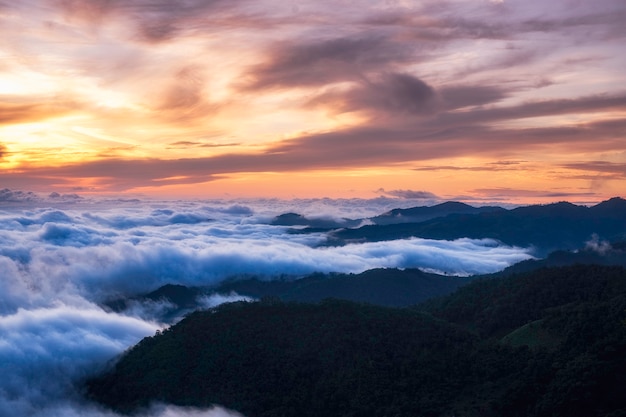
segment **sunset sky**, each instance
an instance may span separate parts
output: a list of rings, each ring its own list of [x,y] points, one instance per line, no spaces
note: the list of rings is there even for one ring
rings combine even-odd
[[[626,193],[626,3],[622,0],[390,0],[386,1],[148,0],[0,0],[0,188],[43,192],[191,197],[417,197],[479,201],[532,202],[560,201],[595,202]]]

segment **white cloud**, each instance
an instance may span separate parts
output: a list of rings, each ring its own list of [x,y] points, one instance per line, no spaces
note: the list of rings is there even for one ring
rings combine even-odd
[[[128,347],[156,330],[158,326],[137,319],[106,313],[95,306],[79,308],[58,303],[56,307],[31,309],[18,309],[17,313],[0,316],[0,361],[3,377],[0,381],[0,415],[13,415],[26,416],[35,415],[59,402],[76,396],[75,383],[102,368],[108,361]]]
[[[202,296],[197,300],[199,305],[203,308],[210,308],[226,303],[240,301],[254,301],[254,299],[246,296],[242,296],[234,292],[227,294],[216,294],[218,293]]]
[[[530,256],[525,249],[502,246],[491,240],[434,241],[422,239],[410,239],[329,247],[318,246],[326,238],[321,234],[290,234],[287,227],[268,225],[273,216],[294,210],[310,217],[355,218],[370,216],[389,210],[397,200],[382,198],[371,201],[359,200],[240,201],[236,202],[200,201],[195,202],[77,201],[70,206],[48,206],[49,202],[26,201],[32,195],[22,192],[21,206],[0,210],[0,369],[4,377],[0,381],[0,415],[118,417],[82,400],[76,389],[77,382],[106,365],[110,360],[143,337],[152,334],[161,326],[152,321],[170,306],[160,302],[136,304],[122,315],[103,311],[97,304],[105,300],[153,290],[165,284],[211,285],[233,275],[261,276],[267,279],[284,274],[303,275],[314,272],[359,272],[376,267],[421,268],[461,275],[496,271]],[[146,416],[168,417],[235,416],[224,409],[199,410],[161,406],[150,410]],[[236,294],[206,296],[198,301],[206,307],[243,298]],[[351,204],[356,211],[350,215]]]

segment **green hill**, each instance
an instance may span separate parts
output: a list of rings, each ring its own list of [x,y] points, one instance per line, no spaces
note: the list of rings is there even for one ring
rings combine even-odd
[[[116,410],[129,411],[155,400],[182,405],[206,406],[216,403],[238,410],[249,416],[300,416],[435,415],[463,391],[465,381],[471,374],[471,369],[465,369],[471,358],[477,339],[469,333],[421,313],[405,309],[391,309],[338,301],[327,301],[317,305],[275,302],[230,304],[208,311],[194,313],[162,334],[144,340],[126,354],[111,373],[89,383],[91,395]],[[457,375],[457,383],[442,389],[450,375]]]
[[[416,304],[430,298],[449,294],[459,287],[468,283],[472,278],[441,275],[424,272],[418,269],[377,268],[357,274],[313,274],[300,279],[285,281],[260,281],[256,279],[238,280],[227,281],[212,289],[223,294],[233,291],[243,295],[259,298],[266,296],[277,296],[284,301],[317,302],[327,298],[335,298],[358,302],[364,302],[383,306],[396,307],[403,307]]]
[[[154,401],[197,406],[219,404],[254,417],[287,416],[510,416],[515,417],[626,416],[626,398],[622,393],[626,382],[626,269],[619,267],[577,265],[563,268],[545,268],[533,272],[472,282],[450,295],[412,308],[388,308],[331,299],[317,304],[288,303],[274,298],[261,302],[227,304],[211,310],[193,313],[174,327],[144,340],[126,353],[109,372],[86,383],[90,397],[118,411],[131,412]]]

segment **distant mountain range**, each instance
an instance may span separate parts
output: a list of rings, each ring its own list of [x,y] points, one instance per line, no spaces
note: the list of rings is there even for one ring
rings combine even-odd
[[[304,226],[312,228],[327,229],[332,229],[346,227],[356,227],[361,224],[361,220],[343,219],[337,220],[329,218],[308,218],[302,215],[295,213],[284,213],[274,218],[270,224],[280,226]]]
[[[467,284],[473,278],[449,276],[427,273],[417,269],[400,270],[391,268],[370,270],[359,274],[314,274],[297,279],[293,278],[285,278],[268,281],[254,278],[239,279],[233,278],[213,287],[190,287],[169,284],[163,286],[152,292],[125,299],[110,300],[104,304],[105,308],[118,312],[123,312],[141,306],[156,312],[162,322],[172,322],[189,312],[202,307],[201,300],[213,294],[236,294],[254,299],[274,299],[287,301],[316,302],[329,298],[334,298],[369,303],[384,306],[409,306],[433,297],[446,295],[463,285]],[[158,309],[152,308],[156,304],[161,304]]]
[[[432,206],[424,206],[405,209],[395,209],[370,219],[375,225],[383,225],[403,223],[416,223],[425,221],[454,214],[473,214],[499,212],[506,211],[503,207],[491,206],[474,207],[464,203],[451,201]]]
[[[156,401],[184,406],[205,407],[217,404],[257,417],[412,416],[527,417],[625,417],[626,343],[626,200],[615,198],[591,207],[562,203],[506,209],[494,207],[473,208],[456,202],[426,208],[400,209],[367,220],[371,225],[349,228],[358,221],[341,220],[316,223],[294,213],[280,216],[273,223],[294,226],[293,233],[326,232],[330,244],[405,238],[414,236],[438,239],[471,238],[493,238],[510,245],[531,246],[548,256],[515,264],[495,274],[469,277],[444,276],[413,269],[375,269],[358,274],[318,273],[303,277],[286,277],[270,281],[248,277],[235,277],[210,287],[163,286],[150,293],[106,302],[102,307],[120,312],[150,311],[162,322],[180,322],[131,348],[104,373],[85,382],[86,396],[118,412],[133,413]],[[202,301],[217,294],[236,294],[259,300],[230,303],[207,309]]]
[[[353,242],[365,242],[401,239],[413,237],[444,240],[452,240],[462,238],[491,238],[508,245],[527,247],[533,247],[537,256],[546,256],[549,252],[561,249],[573,249],[581,247],[595,235],[603,240],[614,241],[626,240],[626,200],[616,197],[590,207],[576,205],[566,202],[543,205],[532,205],[508,210],[500,207],[482,207],[476,208],[459,202],[449,202],[430,207],[418,207],[406,209],[396,209],[376,217],[360,220],[372,223],[357,227],[349,227],[350,222],[322,227],[320,223],[300,216],[298,225],[307,227],[293,229],[292,233],[318,233],[322,232],[327,234],[326,245],[343,245]]]

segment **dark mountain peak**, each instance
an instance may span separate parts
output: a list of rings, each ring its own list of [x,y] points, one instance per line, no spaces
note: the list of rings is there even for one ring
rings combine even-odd
[[[591,211],[598,214],[607,215],[613,217],[626,217],[626,200],[620,197],[614,197],[591,207]]]
[[[588,208],[584,206],[580,206],[566,201],[563,201],[554,203],[542,205],[535,205],[520,207],[512,210],[513,213],[525,215],[547,217],[557,217],[568,218],[585,216],[588,212]]]
[[[329,229],[347,227],[354,227],[359,225],[361,221],[360,220],[356,220],[344,218],[340,219],[326,218],[309,218],[298,213],[288,212],[275,217],[270,224],[278,226],[304,226],[323,229]]]
[[[327,298],[335,298],[380,305],[391,306],[406,306],[415,304],[429,298],[448,294],[472,279],[426,273],[418,269],[409,268],[402,270],[391,268],[376,268],[357,274],[324,274],[318,273],[294,280],[262,281],[256,278],[243,280],[227,281],[213,289],[218,293],[227,293],[232,292],[253,298],[262,298],[268,296],[275,296],[286,301],[317,302]]]
[[[462,202],[452,201],[446,202],[431,206],[421,206],[403,209],[397,208],[375,217],[371,219],[374,223],[381,225],[398,223],[421,222],[440,217],[444,217],[453,214],[475,214],[487,212],[501,211],[505,210],[500,207],[493,207],[489,206],[483,207],[475,207]]]
[[[156,301],[161,300],[167,300],[180,306],[195,305],[195,301],[200,292],[199,288],[192,288],[181,285],[173,284],[167,284],[147,294],[144,298]]]
[[[307,225],[308,221],[305,217],[297,213],[289,212],[290,213],[285,213],[275,217],[270,224],[274,225],[291,226],[298,225]]]
[[[443,209],[472,209],[477,208],[468,204],[456,201],[448,201],[432,206],[433,207]]]
[[[384,214],[395,214],[408,215],[426,213],[445,213],[461,211],[468,211],[475,210],[476,208],[467,204],[461,202],[451,201],[442,203],[431,206],[419,206],[405,209],[397,208],[390,211]]]
[[[595,206],[609,205],[614,204],[618,204],[622,206],[626,205],[626,199],[616,196],[617,197],[613,197],[608,200],[602,202]]]

